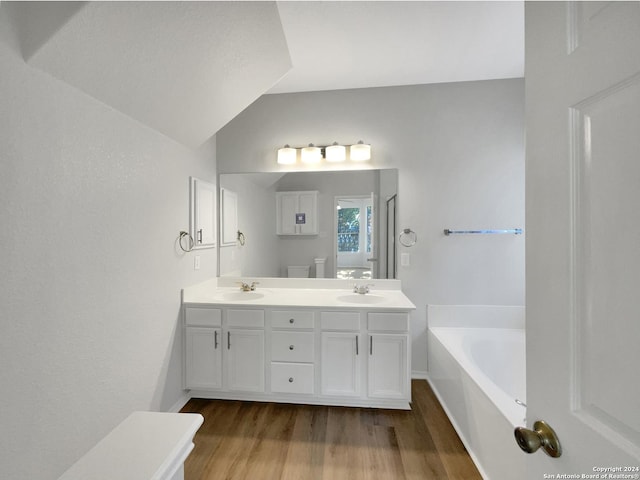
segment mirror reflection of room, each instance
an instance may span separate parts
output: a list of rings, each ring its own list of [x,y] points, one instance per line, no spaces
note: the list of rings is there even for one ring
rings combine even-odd
[[[231,190],[237,195],[237,224],[245,239],[245,244],[221,245],[219,252],[219,276],[270,277],[350,278],[357,279],[394,278],[395,271],[388,266],[394,264],[395,246],[387,242],[395,235],[387,227],[387,200],[398,193],[398,175],[396,169],[342,171],[245,173],[220,175],[220,188]],[[292,234],[282,234],[282,216],[288,217],[300,213],[305,213],[303,217],[297,216],[297,221],[311,222],[317,220],[317,229],[312,231],[295,226],[285,231]],[[297,212],[296,208],[304,210],[312,208],[295,202],[296,192],[308,199],[316,192],[317,212]],[[287,199],[284,203],[275,199],[284,195]]]

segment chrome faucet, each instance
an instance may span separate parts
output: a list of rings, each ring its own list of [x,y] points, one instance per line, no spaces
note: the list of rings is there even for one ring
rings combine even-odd
[[[356,293],[364,295],[370,292],[370,288],[368,287],[374,286],[374,284],[370,284],[360,285],[354,284],[353,292]]]
[[[244,292],[254,291],[256,290],[256,286],[260,283],[255,281],[250,285],[244,282],[236,282],[240,285],[240,289]]]

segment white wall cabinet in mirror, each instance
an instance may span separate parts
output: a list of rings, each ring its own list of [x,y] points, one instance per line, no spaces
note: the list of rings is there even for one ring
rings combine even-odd
[[[231,246],[236,244],[238,233],[238,197],[236,193],[225,188],[221,188],[221,246]]]
[[[318,222],[318,191],[293,191],[291,192],[276,192],[276,226],[278,235],[316,235],[319,233]]]
[[[194,242],[194,249],[214,248],[216,243],[216,185],[194,177],[190,177],[190,233]]]

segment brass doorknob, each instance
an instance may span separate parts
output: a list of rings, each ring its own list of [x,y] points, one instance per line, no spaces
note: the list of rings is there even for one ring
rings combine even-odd
[[[514,431],[515,438],[518,445],[525,453],[533,453],[542,447],[549,456],[556,458],[561,456],[562,452],[561,446],[558,437],[552,428],[543,421],[536,421],[533,426],[534,430],[530,430],[523,427],[517,427]]]

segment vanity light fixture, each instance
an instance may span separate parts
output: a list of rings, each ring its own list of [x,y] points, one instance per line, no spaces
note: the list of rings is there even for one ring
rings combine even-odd
[[[346,147],[338,144],[336,141],[331,146],[327,146],[325,150],[326,154],[326,158],[327,162],[342,162],[346,160]]]
[[[291,148],[287,143],[284,147],[279,149],[277,155],[277,163],[280,164],[287,165],[296,164],[297,152],[296,148]]]
[[[296,164],[299,150],[302,163],[314,165],[318,164],[324,160],[329,163],[338,163],[350,160],[356,162],[369,161],[371,158],[371,144],[365,144],[361,139],[357,144],[351,145],[347,154],[347,147],[336,142],[328,146],[316,146],[311,142],[307,147],[299,148],[294,148],[287,144],[284,147],[277,150],[277,163],[281,165],[292,165]]]
[[[321,148],[317,147],[310,143],[308,146],[301,149],[301,159],[303,163],[313,164],[318,163],[322,160],[322,153]]]
[[[370,160],[371,156],[371,147],[369,144],[365,144],[361,139],[357,144],[350,146],[350,159],[353,161],[366,161]]]

